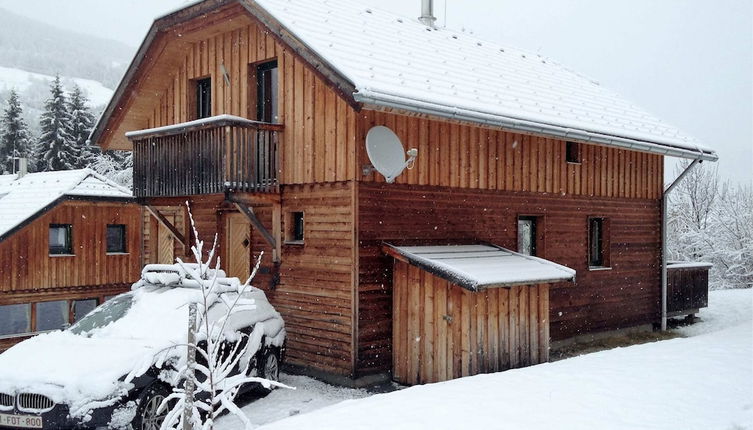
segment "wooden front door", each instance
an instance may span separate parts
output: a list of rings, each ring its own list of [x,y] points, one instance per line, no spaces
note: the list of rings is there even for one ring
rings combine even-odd
[[[252,257],[251,234],[251,225],[247,218],[242,214],[238,213],[228,213],[226,216],[226,235],[225,239],[227,260],[224,267],[228,275],[233,277],[237,277],[244,283],[250,275],[250,270]]]
[[[169,230],[159,223],[155,223],[158,225],[157,238],[157,264],[175,264],[174,245],[174,239]],[[175,214],[163,213],[166,219],[175,226]]]

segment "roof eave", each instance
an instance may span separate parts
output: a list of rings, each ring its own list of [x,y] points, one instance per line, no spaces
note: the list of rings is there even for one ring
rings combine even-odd
[[[449,119],[514,130],[529,133],[546,135],[569,140],[574,140],[626,149],[652,153],[667,156],[715,162],[719,159],[715,151],[694,150],[658,143],[570,128],[544,123],[513,118],[460,108],[429,103],[416,100],[387,95],[383,95],[368,91],[366,92],[356,92],[354,96],[355,100],[368,106],[396,109]]]

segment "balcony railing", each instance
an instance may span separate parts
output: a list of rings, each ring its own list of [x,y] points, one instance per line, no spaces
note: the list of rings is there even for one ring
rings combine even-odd
[[[708,272],[712,265],[708,263],[697,263],[669,262],[667,269],[667,310],[668,316],[676,316],[692,314],[696,312],[700,309],[708,306]]]
[[[134,173],[134,194],[138,197],[163,197],[221,193],[228,191],[275,193],[279,191],[278,176],[279,167],[278,146],[278,133],[284,129],[282,125],[257,122],[228,115],[221,115],[213,117],[170,126],[132,132],[125,134],[133,143]]]

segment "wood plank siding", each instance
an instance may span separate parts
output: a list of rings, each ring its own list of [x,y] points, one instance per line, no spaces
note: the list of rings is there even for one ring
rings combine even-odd
[[[548,285],[525,285],[506,288],[493,288],[478,292],[471,292],[409,264],[395,260],[393,287],[393,328],[392,375],[395,381],[410,385],[438,382],[450,379],[526,366],[548,361],[549,353],[549,304]]]
[[[281,183],[307,183],[341,181],[354,178],[356,170],[355,160],[356,140],[354,135],[356,115],[353,109],[302,59],[271,36],[261,25],[252,23],[230,31],[221,32],[191,43],[183,54],[182,62],[177,69],[162,71],[172,74],[172,80],[162,91],[159,102],[153,106],[150,117],[143,128],[150,128],[181,123],[194,119],[191,107],[192,81],[198,78],[211,77],[212,89],[212,115],[229,114],[254,119],[255,109],[253,65],[277,59],[279,74],[278,92],[280,101],[278,123],[284,124],[287,131],[280,133],[280,155]],[[223,64],[229,75],[229,83],[225,80],[221,68]]]
[[[489,242],[512,249],[517,247],[517,216],[522,215],[540,215],[544,251],[541,257],[577,270],[576,284],[556,284],[552,286],[550,315],[552,340],[564,339],[578,334],[648,323],[657,320],[660,310],[660,201],[648,200],[546,195],[539,193],[507,192],[393,184],[362,183],[358,189],[359,237],[359,294],[358,369],[365,371],[387,370],[390,366],[392,320],[392,259],[380,251],[381,242],[407,244]],[[587,259],[587,240],[588,216],[606,217],[610,222],[611,266],[610,270],[589,270]]]
[[[408,169],[394,181],[399,184],[430,185],[457,188],[536,192],[550,194],[649,199],[659,199],[662,192],[663,156],[594,145],[581,144],[581,163],[568,163],[565,159],[566,141],[556,139],[510,132],[455,122],[443,121],[379,111],[363,111],[359,117],[359,135],[363,136],[373,126],[384,125],[393,130],[401,140],[405,149],[418,148],[418,156],[412,169]],[[369,160],[363,145],[358,144],[358,165],[369,165]],[[371,182],[384,182],[383,175],[372,173],[361,180]]]
[[[87,287],[120,284],[129,284],[139,279],[141,268],[141,207],[135,204],[82,201],[65,201],[39,217],[4,241],[0,242],[0,301],[4,295],[32,291],[38,292],[53,291],[62,287]],[[75,255],[51,256],[48,251],[49,231],[50,224],[71,224],[73,250]],[[107,254],[105,237],[107,224],[126,224],[127,244],[127,254]]]

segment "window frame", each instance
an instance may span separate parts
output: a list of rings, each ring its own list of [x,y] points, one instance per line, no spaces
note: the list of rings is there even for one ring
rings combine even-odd
[[[582,164],[582,148],[580,142],[568,141],[567,140],[566,145],[565,158],[567,163],[574,164]]]
[[[268,123],[277,123],[275,116],[279,118],[279,71],[278,62],[275,57],[252,65],[253,69],[253,73],[255,96],[249,99],[255,101],[255,114],[254,116],[257,121]],[[271,78],[271,82],[267,83],[266,76],[266,72],[276,70],[276,80]],[[271,93],[271,97],[267,104],[267,87]]]
[[[105,230],[105,250],[107,255],[121,255],[128,254],[127,235],[127,224],[107,224]],[[110,228],[118,228],[121,230],[122,250],[110,250],[110,238],[109,234]]]
[[[543,247],[543,230],[540,225],[543,217],[538,215],[518,215],[516,222],[516,238],[518,241],[516,249],[519,254],[528,255],[521,252],[519,238],[520,240],[520,221],[528,221],[532,222],[532,232],[531,230],[532,237],[531,243],[532,253],[529,255],[536,257],[542,255]]]
[[[193,113],[192,113],[194,121],[195,120],[207,118],[212,116],[212,76],[204,76],[191,80],[191,102]],[[202,109],[204,101],[206,99],[206,109]],[[202,93],[206,94],[208,97],[202,97]],[[205,91],[201,91],[203,87]]]
[[[1,305],[0,304],[0,308],[7,306],[14,306],[25,307],[24,311],[26,315],[26,326],[27,330],[14,333],[4,334],[0,334],[0,339],[7,339],[26,336],[30,335],[34,333],[34,326],[33,326],[35,317],[32,303],[9,303]]]
[[[48,227],[48,255],[52,257],[57,257],[74,256],[73,235],[73,224],[59,223],[50,223]],[[51,237],[52,229],[58,229],[62,228],[66,229],[65,242],[65,248],[52,250]]]
[[[587,264],[590,270],[605,270],[611,268],[610,249],[611,244],[610,237],[609,218],[602,216],[589,216],[587,222]],[[594,240],[593,227],[599,225],[598,250],[599,254],[599,259],[595,260],[593,255],[594,247]]]
[[[285,244],[290,245],[303,245],[305,242],[305,211],[299,210],[294,210],[286,213]],[[300,220],[297,218],[300,213]]]

